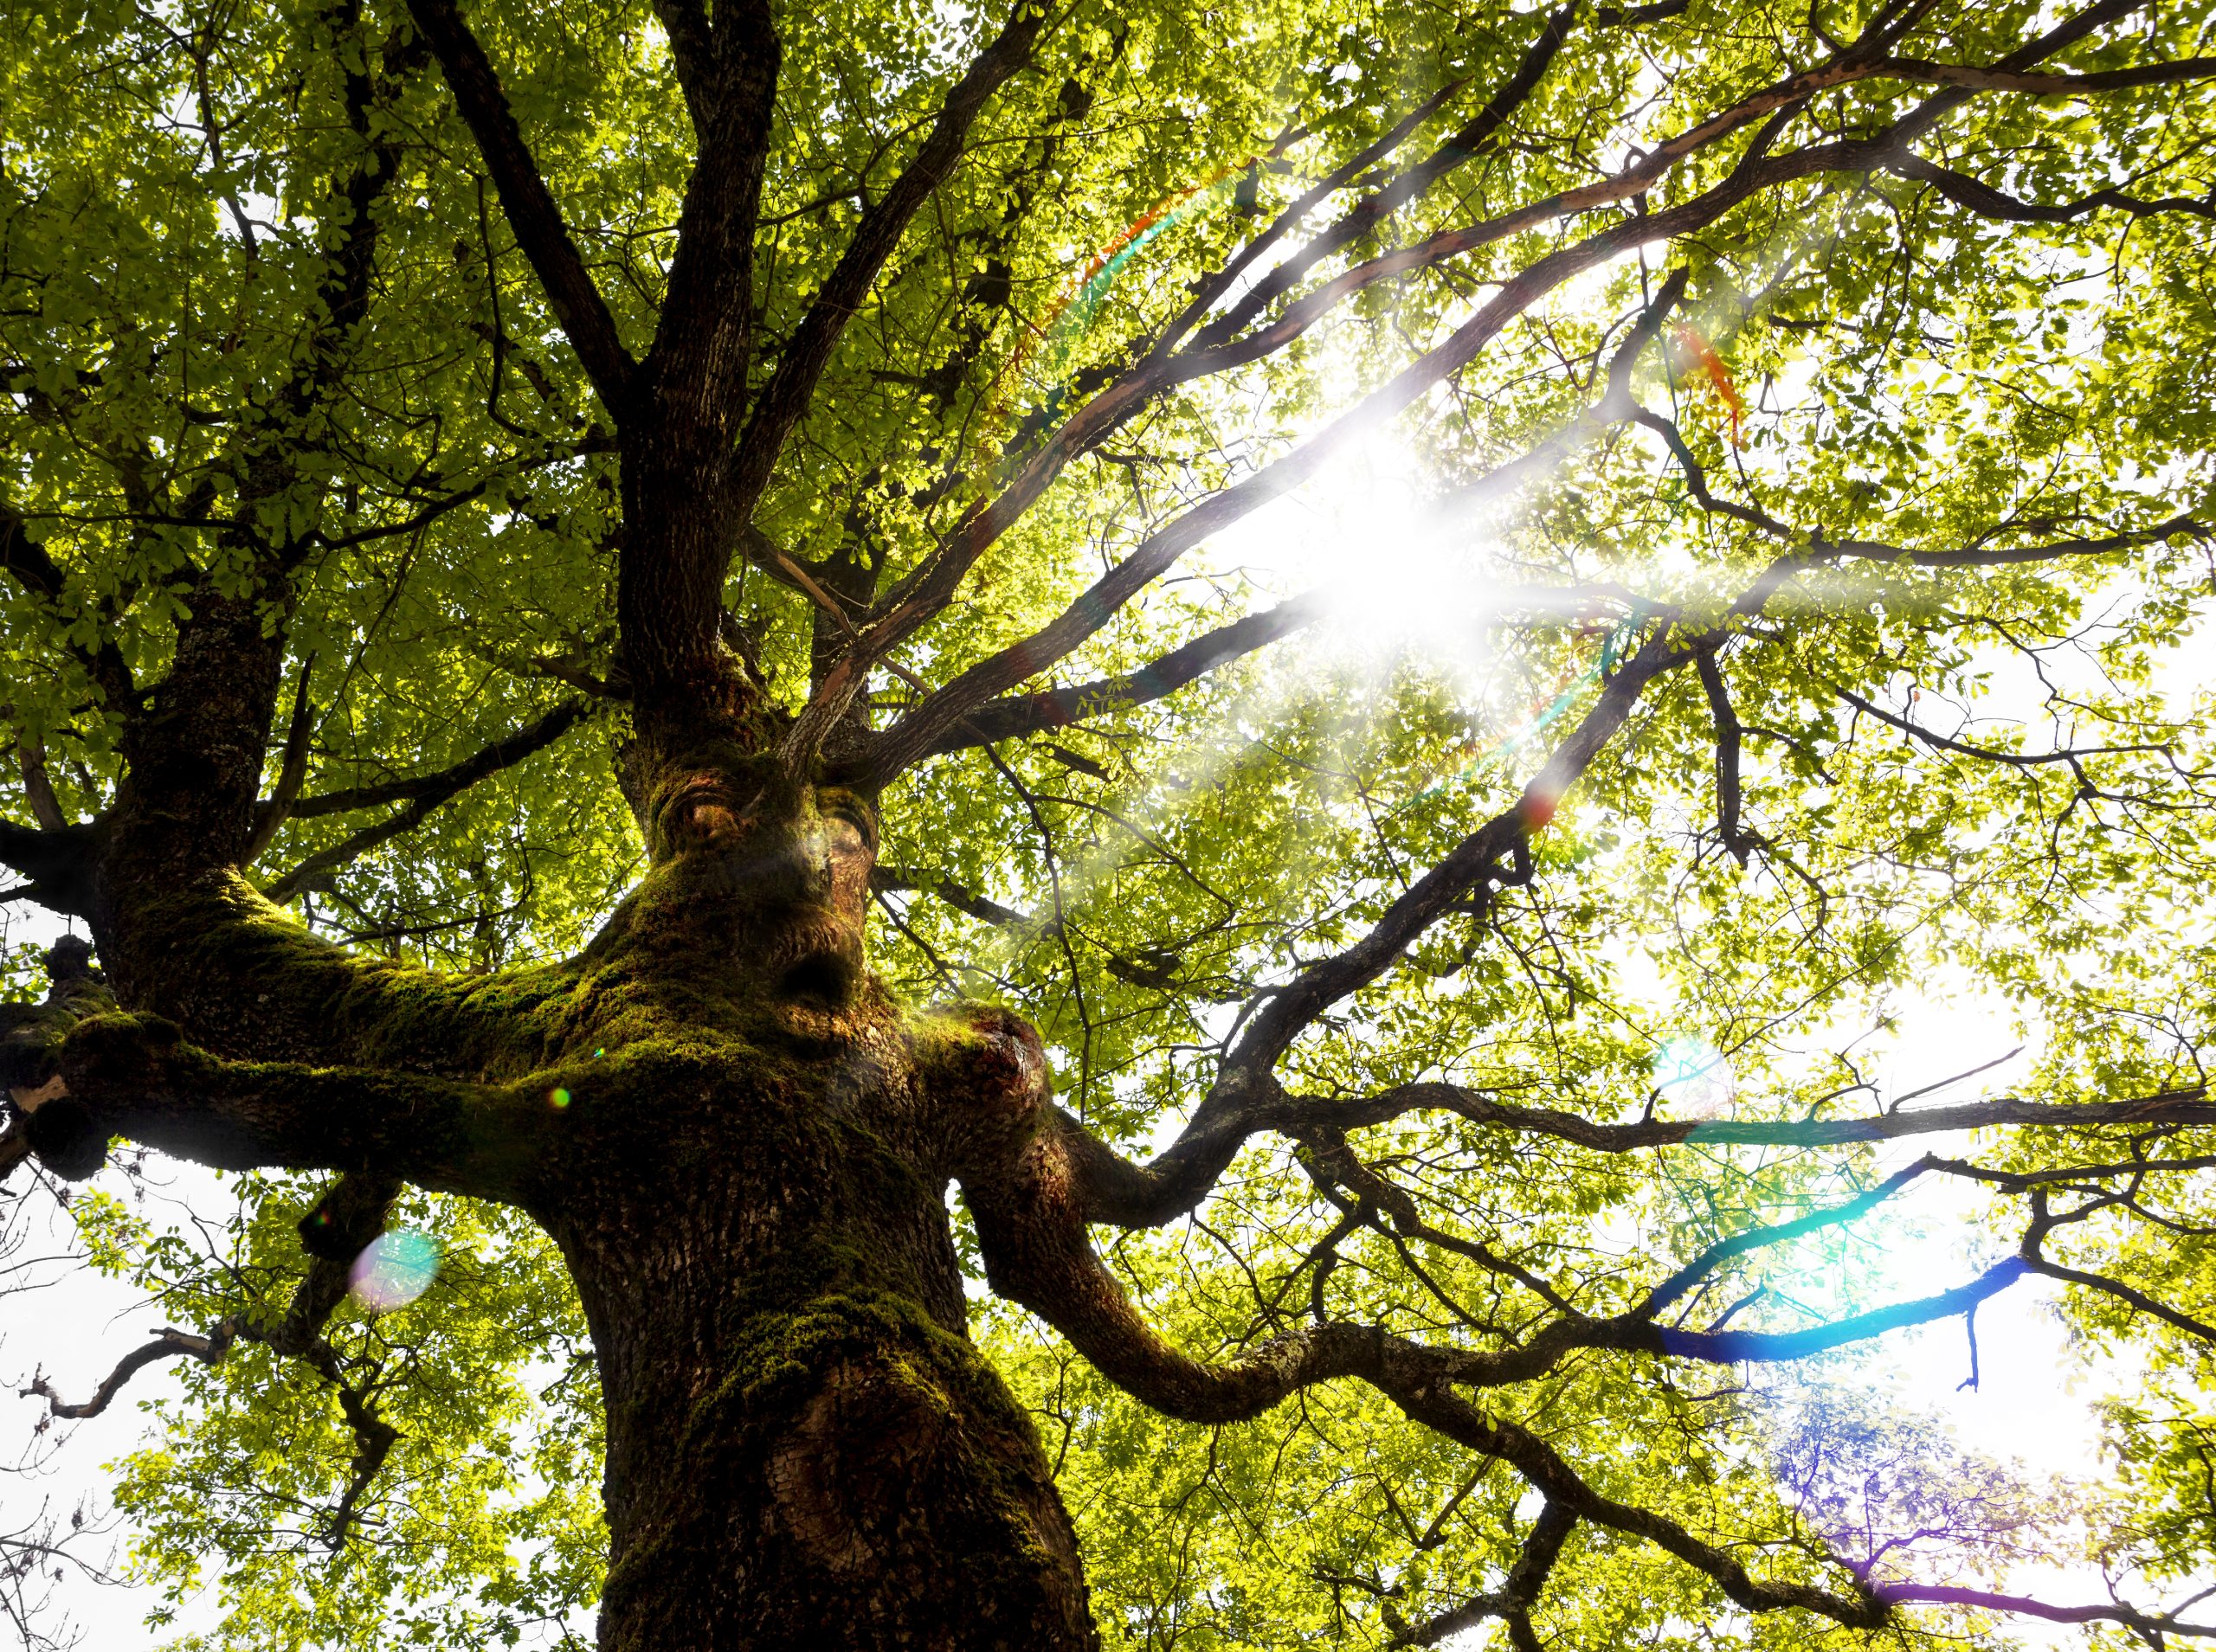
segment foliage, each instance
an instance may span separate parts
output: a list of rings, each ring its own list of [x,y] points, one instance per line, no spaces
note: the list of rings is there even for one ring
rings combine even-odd
[[[1510,225],[1453,256],[1414,257],[1314,326],[1171,385],[1056,478],[870,685],[879,730],[1038,631],[1104,568],[1204,502],[1248,485],[1584,237],[1627,238],[1588,269],[1522,300],[1476,360],[1352,432],[1298,506],[1272,505],[1214,535],[1026,680],[1028,692],[1105,681],[1084,714],[950,752],[893,780],[883,800],[877,967],[906,994],[992,998],[1045,1036],[1064,1106],[1114,1145],[1158,1147],[1188,1119],[1241,1032],[1286,982],[1355,943],[1480,824],[1524,808],[1527,787],[1652,639],[1707,638],[1702,667],[1654,674],[1604,753],[1532,824],[1527,861],[1416,936],[1299,1033],[1276,1072],[1310,1097],[1368,1097],[1421,1082],[1600,1122],[1860,1119],[1907,1100],[1884,1068],[1885,1032],[1952,999],[2003,1006],[2030,1048],[1988,1083],[2048,1106],[2204,1098],[2216,1024],[2206,614],[2213,584],[2211,134],[2206,72],[2065,94],[2001,87],[1941,110],[1915,142],[1894,131],[1936,93],[1903,70],[1811,90],[1600,206],[1515,209],[1593,186],[1785,75],[1846,55],[1826,42],[1884,34],[1897,60],[1989,65],[2052,22],[2028,5],[1575,5],[1568,43],[1489,137],[1441,183],[1360,224],[1276,309],[1395,250],[1476,223]],[[124,715],[104,652],[138,685],[171,665],[179,626],[207,592],[248,587],[255,543],[294,555],[284,704],[303,704],[306,800],[267,845],[256,877],[330,937],[458,972],[574,950],[641,860],[609,769],[626,733],[614,583],[626,528],[611,423],[403,8],[21,0],[0,45],[0,541],[37,540],[63,576],[0,607],[0,679],[23,760],[9,814],[40,823],[39,787],[69,821],[108,806]],[[1422,131],[1433,145],[1510,82],[1554,24],[1505,6],[1078,0],[1045,33],[908,228],[827,369],[754,511],[752,526],[855,611],[930,558],[1118,376],[1139,367],[1198,283],[1332,168],[1459,87]],[[1481,1396],[1552,1445],[1605,1497],[1657,1512],[1719,1544],[1762,1577],[2006,1591],[2026,1557],[2091,1559],[2142,1602],[2215,1565],[2207,1322],[2216,1315],[2205,1118],[2166,1115],[1923,1143],[1972,1188],[1944,1280],[1889,1272],[1895,1208],[1727,1257],[1662,1322],[1785,1334],[1982,1276],[2040,1223],[2071,1333],[2088,1356],[2149,1374],[2102,1404],[2121,1489],[2055,1488],[1862,1392],[1859,1356],[1828,1351],[1787,1371],[1591,1351]],[[120,1466],[138,1572],[177,1604],[214,1581],[222,1618],[184,1644],[259,1649],[565,1641],[598,1589],[598,1405],[581,1316],[552,1246],[520,1218],[412,1194],[407,1217],[439,1235],[448,1260],[423,1299],[386,1316],[343,1309],[327,1339],[401,1442],[357,1507],[338,1518],[358,1443],[328,1381],[261,1346],[186,1366],[183,1394]],[[1120,1238],[1111,1256],[1137,1302],[1183,1347],[1231,1359],[1312,1319],[1356,1321],[1457,1348],[1517,1347],[1565,1302],[1592,1317],[1627,1313],[1709,1246],[1858,1198],[1909,1164],[1890,1145],[1708,1138],[1616,1153],[1452,1107],[1251,1142],[1190,1222]],[[1504,1586],[1538,1502],[1505,1462],[1476,1456],[1353,1381],[1307,1389],[1250,1421],[1201,1426],[1120,1393],[1049,1329],[987,1301],[973,1244],[979,1338],[1040,1420],[1086,1544],[1103,1632],[1112,1645],[1350,1647],[1440,1629],[1472,1596]],[[624,342],[643,357],[667,297],[693,142],[660,14],[641,6],[477,7],[471,16]],[[1001,18],[881,0],[783,10],[783,60],[755,269],[763,361],[774,361],[892,168]],[[74,1207],[94,1263],[159,1295],[180,1324],[277,1310],[300,1275],[299,1177],[256,1176],[174,1223],[112,1190]],[[1855,1633],[1806,1613],[1743,1612],[1641,1536],[1588,1522],[1570,1539],[1531,1617],[1550,1644],[1844,1644]],[[796,710],[823,680],[819,604],[755,555],[725,591],[734,643]],[[1330,621],[1163,697],[1129,677],[1234,612],[1322,589]],[[2071,75],[2194,60],[2210,29],[2206,1],[2110,15],[2041,67]],[[1633,239],[1640,220],[1686,209],[1779,148],[1868,138],[1871,151],[1783,178],[1681,234]],[[572,703],[562,735],[468,785],[409,791]],[[348,235],[373,222],[375,273],[359,320],[333,339]],[[1974,1603],[1940,1600],[1906,1619],[1910,1638],[2006,1633]],[[1169,202],[1166,223],[1082,302],[1088,260]],[[1317,231],[1394,176],[1390,153],[1328,191],[1305,227]],[[1614,363],[1647,417],[1601,407]]]

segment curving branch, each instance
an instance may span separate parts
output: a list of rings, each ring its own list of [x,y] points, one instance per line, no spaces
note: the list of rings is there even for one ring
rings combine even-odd
[[[1447,1389],[1394,1384],[1384,1390],[1406,1415],[1472,1450],[1508,1463],[1552,1504],[1582,1520],[1645,1540],[1709,1577],[1734,1604],[1755,1612],[1796,1609],[1813,1612],[1850,1628],[1875,1628],[1884,1621],[1890,1609],[1887,1601],[1857,1578],[1852,1594],[1841,1594],[1800,1583],[1756,1579],[1734,1555],[1704,1540],[1667,1517],[1608,1498],[1588,1485],[1556,1450],[1524,1427],[1488,1417],[1468,1401]]]
[[[1478,1091],[1436,1081],[1397,1086],[1369,1097],[1340,1098],[1292,1094],[1261,1077],[1227,1072],[1175,1141],[1143,1166],[1123,1159],[1066,1119],[1073,1173],[1083,1188],[1087,1219],[1126,1226],[1162,1226],[1195,1208],[1246,1140],[1267,1131],[1296,1137],[1366,1128],[1424,1110],[1449,1111],[1478,1126],[1527,1132],[1601,1153],[1619,1154],[1689,1144],[1813,1147],[1858,1144],[2000,1127],[2063,1130],[2121,1125],[2149,1127],[2216,1124],[2216,1104],[2203,1085],[2115,1102],[2044,1103],[2011,1098],[1839,1119],[1646,1120],[1609,1124],[1558,1109],[1515,1105]]]
[[[273,1320],[250,1312],[228,1315],[204,1335],[168,1327],[123,1358],[86,1402],[66,1403],[41,1373],[20,1393],[46,1398],[53,1417],[76,1420],[100,1415],[140,1370],[159,1361],[184,1356],[211,1366],[221,1364],[239,1340],[261,1343],[280,1356],[305,1363],[332,1385],[357,1443],[349,1483],[330,1514],[325,1540],[332,1549],[341,1547],[356,1520],[360,1501],[401,1437],[377,1414],[367,1391],[350,1381],[345,1362],[322,1334],[323,1328],[348,1293],[350,1261],[381,1231],[399,1188],[390,1178],[351,1174],[342,1177],[301,1226],[313,1257],[283,1313]]]
[[[1429,1646],[1491,1618],[1506,1619],[1517,1652],[1538,1645],[1528,1616],[1577,1520],[1566,1506],[1550,1501],[1544,1502],[1512,1565],[1498,1588],[1476,1595],[1461,1605],[1397,1633],[1394,1646]]]
[[[403,801],[441,803],[480,781],[517,764],[557,742],[591,710],[585,702],[573,701],[559,704],[520,729],[493,742],[448,768],[422,775],[334,791],[297,801],[290,811],[293,818],[306,819],[351,812]]]
[[[2168,1613],[2146,1611],[2117,1603],[2078,1606],[2056,1605],[2031,1597],[1961,1586],[1878,1584],[1872,1591],[1889,1604],[1943,1604],[1962,1605],[2065,1624],[2116,1623],[2135,1631],[2157,1647],[2163,1634],[2200,1638],[2216,1638],[2216,1623],[2195,1624]]]
[[[520,762],[556,741],[586,714],[586,704],[568,701],[530,724],[447,768],[425,775],[327,794],[300,802],[291,813],[300,818],[355,811],[391,801],[404,801],[406,806],[338,843],[310,855],[268,885],[267,897],[280,903],[315,887],[339,869],[391,839],[415,828],[439,807],[482,780]]]
[[[2101,210],[2118,211],[2135,218],[2176,213],[2216,219],[2216,199],[2177,197],[2143,198],[2109,187],[2066,202],[2031,202],[2009,195],[1978,179],[1916,157],[1903,157],[1890,168],[1905,178],[1931,185],[1948,199],[1980,216],[2005,222],[2050,223],[2068,222]]]
[[[2160,742],[2060,749],[2045,752],[2021,753],[1978,746],[1937,733],[1906,717],[1889,710],[1839,684],[1830,685],[1833,691],[1858,710],[1930,748],[2006,767],[2032,768],[2058,764],[2069,766],[2082,787],[2091,787],[2083,766],[2084,759],[2094,756],[2143,754],[2171,755],[2175,748]]]
[[[41,1398],[48,1401],[49,1416],[63,1420],[85,1420],[101,1415],[138,1372],[148,1366],[173,1358],[189,1357],[211,1366],[221,1362],[236,1333],[221,1328],[209,1336],[165,1327],[138,1348],[125,1355],[86,1401],[65,1402],[42,1373],[35,1373],[27,1386],[18,1392],[19,1398]]]

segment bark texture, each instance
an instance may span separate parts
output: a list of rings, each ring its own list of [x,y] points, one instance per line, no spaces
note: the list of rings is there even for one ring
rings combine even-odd
[[[128,961],[130,1014],[97,997],[26,1018],[23,1034],[61,1042],[52,1061],[26,1055],[10,1077],[56,1086],[32,1102],[32,1145],[58,1167],[84,1174],[119,1133],[219,1164],[325,1166],[516,1203],[556,1237],[580,1289],[599,1360],[609,1428],[604,1490],[613,1547],[599,1632],[608,1649],[1081,1649],[1097,1645],[1073,1534],[1029,1418],[970,1344],[945,1199],[954,1177],[983,1185],[1008,1172],[1050,1116],[1042,1051],[1027,1025],[974,1005],[916,1012],[892,1000],[865,967],[862,922],[876,828],[868,802],[734,757],[732,744],[670,758],[641,743],[626,766],[654,858],[649,872],[583,955],[557,965],[471,980],[352,960],[300,931],[221,867],[183,867],[160,897],[128,855],[111,862],[139,894],[101,936]]]

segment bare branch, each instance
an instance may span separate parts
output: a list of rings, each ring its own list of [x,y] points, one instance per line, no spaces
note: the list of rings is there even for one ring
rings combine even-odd
[[[2084,781],[2081,761],[2090,756],[2169,752],[2170,746],[2150,742],[2067,749],[2039,753],[2017,753],[1981,747],[1937,734],[1910,719],[1890,711],[1836,682],[1831,685],[1834,692],[1859,710],[1930,747],[2002,766],[2025,768],[2058,764],[2068,765]]]
[[[211,1366],[222,1363],[236,1340],[263,1343],[278,1354],[306,1364],[332,1385],[356,1440],[356,1456],[349,1484],[331,1512],[324,1540],[334,1550],[342,1546],[356,1519],[359,1502],[399,1438],[398,1431],[377,1416],[366,1393],[349,1381],[344,1361],[320,1333],[349,1290],[349,1263],[382,1228],[400,1186],[389,1178],[351,1173],[341,1177],[301,1227],[313,1258],[282,1315],[273,1321],[243,1312],[225,1317],[205,1336],[167,1327],[122,1360],[87,1402],[66,1404],[41,1375],[22,1393],[46,1398],[54,1417],[75,1420],[100,1415],[140,1369],[163,1359],[188,1356]]]
[[[214,1336],[204,1336],[166,1327],[122,1359],[85,1402],[65,1402],[42,1374],[35,1374],[28,1386],[19,1392],[19,1397],[46,1398],[52,1416],[67,1420],[87,1419],[100,1415],[140,1370],[151,1364],[174,1357],[190,1357],[209,1365],[219,1363],[228,1351],[233,1334],[221,1330]]]

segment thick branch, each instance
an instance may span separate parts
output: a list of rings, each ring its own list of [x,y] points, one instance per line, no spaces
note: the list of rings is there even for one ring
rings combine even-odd
[[[29,1134],[33,1149],[64,1174],[84,1175],[97,1168],[108,1139],[119,1135],[213,1168],[236,1170],[273,1167],[371,1172],[442,1191],[512,1201],[534,1173],[538,1094],[397,1071],[222,1061],[181,1041],[175,1026],[155,1017],[107,1013],[77,1023],[61,1045],[58,1083],[29,1114]]]
[[[929,755],[940,755],[1063,727],[1111,710],[1162,699],[1209,672],[1317,622],[1327,612],[1328,593],[1312,592],[1205,633],[1145,665],[1120,676],[989,702],[940,738]]]
[[[63,827],[59,831],[35,829],[0,820],[0,860],[29,880],[22,893],[52,910],[80,916],[90,916],[93,908],[98,838],[93,827],[81,825]]]
[[[42,543],[32,536],[23,517],[0,501],[0,569],[31,595],[49,605],[58,602],[66,584],[66,575]],[[126,710],[136,702],[137,690],[130,668],[111,636],[90,650],[74,643],[68,645],[69,652],[84,665],[89,676],[115,710]]]
[[[2216,57],[2196,57],[2084,74],[2040,73],[1895,57],[1884,60],[1876,66],[1878,73],[1906,80],[1987,91],[2013,92],[2039,96],[2076,96],[2216,78]]]
[[[757,396],[735,456],[734,509],[746,515],[766,485],[787,437],[803,415],[844,329],[862,302],[918,210],[958,163],[971,125],[990,96],[1030,61],[1030,50],[1047,19],[1046,7],[1016,0],[1013,13],[997,37],[975,59],[948,93],[931,131],[893,184],[866,209],[839,260],[782,352],[770,379]]]
[[[491,61],[452,0],[409,0],[409,12],[439,61],[459,109],[478,145],[517,240],[538,276],[551,307],[611,415],[620,422],[629,410],[636,366],[620,340],[613,318],[588,271],[525,142]]]

